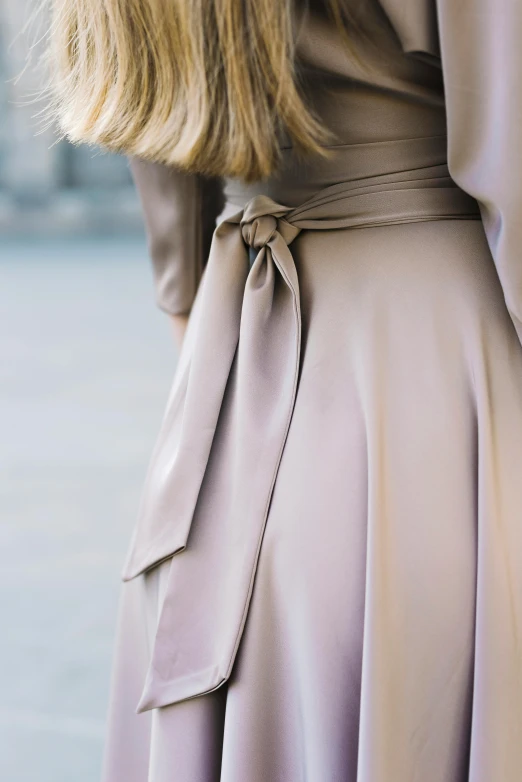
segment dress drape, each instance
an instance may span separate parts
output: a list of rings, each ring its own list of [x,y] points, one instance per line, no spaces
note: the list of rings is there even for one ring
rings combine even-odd
[[[142,161],[132,163],[143,204],[161,308],[191,316],[164,418],[146,479],[138,518],[125,566],[105,767],[105,782],[298,782],[519,782],[522,759],[522,145],[520,140],[522,7],[512,1],[371,0],[357,7],[363,34],[353,36],[360,58],[353,57],[320,3],[300,15],[296,43],[300,78],[310,103],[338,138],[328,159],[298,160],[283,138],[281,170],[266,183],[216,182]]]

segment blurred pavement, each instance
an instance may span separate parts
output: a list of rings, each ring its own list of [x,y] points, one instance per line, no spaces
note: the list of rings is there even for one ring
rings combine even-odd
[[[4,782],[98,782],[121,567],[135,516],[144,475],[173,376],[176,357],[166,316],[155,307],[151,273],[143,239],[129,240],[2,242],[0,249],[0,559],[0,696],[0,779]]]

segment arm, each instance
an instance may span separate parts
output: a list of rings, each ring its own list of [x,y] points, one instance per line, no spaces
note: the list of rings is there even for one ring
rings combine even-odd
[[[480,205],[484,227],[503,290],[507,306],[519,337],[522,342],[522,24],[522,1],[516,0],[437,0],[438,20],[448,121],[448,161],[450,174],[461,187],[477,199]]]
[[[222,208],[222,193],[220,181],[182,172],[171,167],[133,158],[130,164],[133,177],[141,200],[154,275],[157,305],[172,318],[175,338],[179,347],[204,268],[216,219]]]

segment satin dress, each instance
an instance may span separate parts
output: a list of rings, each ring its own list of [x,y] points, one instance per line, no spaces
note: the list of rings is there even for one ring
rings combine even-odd
[[[218,182],[142,161],[132,163],[143,204],[160,308],[191,315],[162,425],[145,480],[139,516],[125,563],[104,771],[104,782],[518,782],[522,777],[522,135],[522,5],[514,0],[371,0],[352,4],[359,21],[349,46],[319,2],[300,9],[296,26],[296,65],[306,98],[333,134],[328,156],[301,160],[282,138],[282,164],[273,179],[251,185],[233,180]]]

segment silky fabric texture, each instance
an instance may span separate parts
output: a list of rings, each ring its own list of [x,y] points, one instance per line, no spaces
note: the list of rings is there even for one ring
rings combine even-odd
[[[357,5],[367,35],[356,42],[363,70],[319,6],[301,16],[297,27],[299,60],[307,96],[339,139],[330,160],[298,161],[283,140],[283,164],[277,176],[262,185],[223,182],[226,203],[204,272],[202,252],[176,234],[182,204],[186,231],[195,229],[208,188],[206,222],[222,211],[216,184],[139,161],[132,163],[148,221],[160,306],[173,313],[194,305],[125,569],[104,779],[161,782],[166,780],[408,782],[518,781],[522,764],[522,350],[520,342],[521,146],[516,128],[522,105],[518,86],[521,10],[514,2],[383,2]],[[239,615],[238,601],[245,605],[229,667],[195,683],[189,674],[202,658],[215,669],[216,653]],[[250,582],[242,574],[261,504],[255,490],[263,483],[267,506]],[[270,443],[274,433],[281,452],[260,448],[258,461],[242,465],[240,443]],[[299,320],[285,320],[287,292],[297,292]],[[323,203],[307,225],[295,216]],[[412,181],[419,199],[400,201]],[[284,353],[292,338],[298,336],[298,353]],[[255,370],[268,364],[274,370],[261,378]],[[166,245],[155,236],[157,214]],[[285,420],[264,428],[273,413]]]
[[[213,690],[228,679],[242,634],[273,486],[295,404],[299,376],[302,315],[298,277],[291,247],[302,230],[324,231],[442,219],[479,219],[478,203],[456,186],[438,167],[423,170],[424,178],[373,177],[371,184],[326,188],[300,207],[289,210],[263,195],[253,197],[242,212],[222,222],[216,230],[199,306],[201,310],[187,371],[179,375],[149,470],[139,521],[124,574],[128,581],[185,549],[193,526],[197,528],[199,508],[208,490],[205,480],[225,395],[234,418],[215,439],[229,455],[220,459],[222,470],[212,476],[212,522],[207,535],[199,540],[197,558],[184,556],[173,563],[166,598],[163,604],[140,710],[162,706]],[[247,248],[254,250],[251,270],[247,258]],[[200,565],[215,576],[211,579],[200,572]]]

